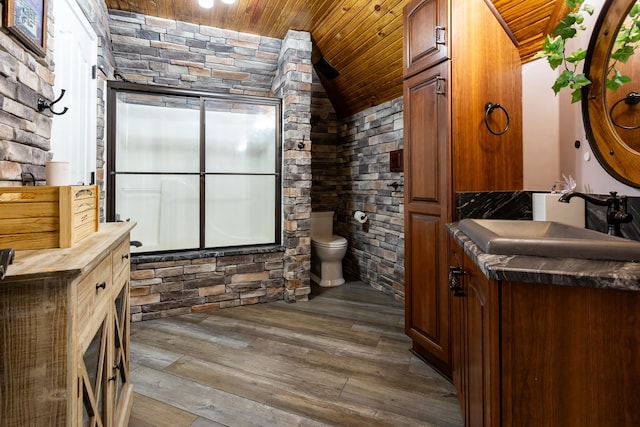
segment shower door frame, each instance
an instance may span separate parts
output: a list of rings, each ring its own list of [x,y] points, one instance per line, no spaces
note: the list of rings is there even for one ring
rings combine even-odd
[[[116,181],[116,108],[117,94],[121,92],[144,94],[159,96],[173,96],[200,99],[199,146],[200,165],[199,178],[199,247],[187,249],[172,249],[148,252],[138,252],[142,254],[157,254],[199,250],[257,247],[281,245],[282,239],[282,130],[283,126],[282,103],[280,98],[243,95],[237,95],[154,85],[149,85],[120,81],[109,81],[107,87],[107,160],[105,165],[106,173],[106,221],[111,222],[119,220],[116,216],[116,197],[114,192]],[[206,191],[205,180],[207,176],[213,174],[205,172],[206,152],[205,117],[206,113],[205,104],[207,100],[228,101],[230,105],[235,102],[258,105],[274,106],[276,110],[275,131],[275,143],[276,143],[274,172],[275,182],[275,210],[274,241],[269,243],[241,245],[228,247],[206,247],[205,242],[206,224],[205,219]],[[243,173],[244,176],[259,175],[266,175],[262,173]],[[193,173],[181,173],[189,176]],[[152,173],[161,175],[165,173]]]

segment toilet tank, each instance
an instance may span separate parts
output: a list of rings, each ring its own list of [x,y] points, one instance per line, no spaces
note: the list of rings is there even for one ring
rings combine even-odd
[[[316,212],[311,212],[311,235],[323,235],[328,236],[333,234],[333,223],[334,211],[320,211]]]

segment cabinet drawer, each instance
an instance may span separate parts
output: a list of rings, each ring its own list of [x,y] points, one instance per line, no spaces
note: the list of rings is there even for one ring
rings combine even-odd
[[[119,278],[124,273],[129,274],[130,264],[130,244],[129,239],[124,239],[112,253],[111,256],[112,259],[113,279]]]
[[[80,336],[80,341],[84,351],[89,342],[91,337],[100,326],[108,311],[111,298],[112,288],[112,278],[111,257],[107,256],[78,284],[77,297],[78,319],[78,324]]]

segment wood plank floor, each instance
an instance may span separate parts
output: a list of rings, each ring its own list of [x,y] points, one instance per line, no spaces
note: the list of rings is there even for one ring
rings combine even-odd
[[[350,282],[337,288],[314,288],[310,301],[291,304],[283,302],[226,309],[205,314],[192,314],[131,324],[131,376],[135,394],[130,427],[280,426],[463,426],[454,387],[409,352],[410,340],[403,333],[403,304],[359,282]]]

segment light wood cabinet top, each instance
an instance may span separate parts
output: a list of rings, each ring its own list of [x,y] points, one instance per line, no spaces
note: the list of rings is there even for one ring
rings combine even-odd
[[[102,256],[117,247],[123,237],[128,236],[131,230],[137,224],[134,222],[120,222],[116,223],[101,223],[98,231],[89,235],[70,248],[62,249],[58,248],[16,251],[13,264],[9,265],[7,274],[4,280],[0,282],[0,286],[9,283],[37,278],[56,277],[72,278],[93,269]]]

